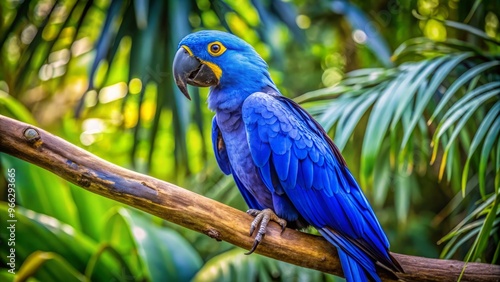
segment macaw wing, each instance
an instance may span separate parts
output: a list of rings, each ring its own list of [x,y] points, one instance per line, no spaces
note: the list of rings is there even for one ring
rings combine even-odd
[[[215,156],[218,164],[223,173],[227,175],[231,174],[231,167],[226,149],[220,130],[218,126],[216,116],[214,116],[212,122],[212,145]]]
[[[234,172],[231,166],[225,145],[223,138],[217,123],[216,116],[214,116],[212,123],[212,143],[215,157],[219,166],[223,173],[227,175],[232,174],[236,184],[245,201],[250,208],[262,210],[262,206],[259,204],[255,198],[243,184]]]
[[[318,123],[296,103],[284,96],[259,93],[251,94],[244,102],[242,112],[251,154],[254,162],[259,169],[261,178],[271,192],[280,194],[285,193],[298,211],[308,222],[322,232],[326,238],[352,256],[360,259],[360,263],[368,268],[373,268],[373,263],[367,261],[366,255],[393,269],[394,264],[388,254],[389,243],[363,193],[346,166],[340,152]],[[360,256],[360,251],[367,254]]]

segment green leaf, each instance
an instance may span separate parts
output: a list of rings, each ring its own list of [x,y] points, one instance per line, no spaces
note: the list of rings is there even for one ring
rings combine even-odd
[[[394,91],[398,85],[398,81],[393,81],[380,95],[378,100],[376,101],[369,118],[367,127],[362,147],[361,172],[361,178],[362,186],[365,186],[366,180],[372,173],[378,152],[389,125],[391,119],[398,103],[399,99]],[[414,68],[412,74],[416,74],[419,70],[421,66]]]
[[[495,170],[496,170],[494,183],[495,187],[500,187],[500,138],[498,139],[496,150],[496,163]]]
[[[306,102],[310,102],[318,100],[327,99],[333,99],[338,96],[345,93],[352,93],[353,91],[352,87],[349,87],[345,85],[341,84],[340,84],[333,87],[328,88],[324,88],[312,91],[305,93],[294,99],[297,103],[301,104]]]
[[[105,233],[109,235],[108,239],[110,243],[123,253],[136,253],[138,258],[130,257],[124,259],[131,262],[137,259],[142,269],[142,275],[147,279],[153,281],[161,281],[165,280],[174,281],[187,281],[191,279],[201,266],[202,262],[200,257],[190,244],[176,232],[167,228],[156,225],[151,221],[152,217],[133,211],[121,207],[110,219]],[[130,237],[132,242],[124,246],[122,241],[127,241]],[[128,232],[128,235],[122,236],[121,232]],[[122,238],[114,237],[117,235]]]
[[[492,196],[487,199],[483,202],[482,202],[471,212],[458,224],[446,235],[441,239],[440,239],[438,243],[443,242],[449,240],[454,237],[454,234],[464,227],[471,219],[479,216],[486,208],[488,206],[493,203],[494,199],[496,198]]]
[[[318,122],[322,125],[325,130],[329,130],[337,121],[341,116],[342,112],[340,109],[341,107],[346,105],[346,100],[343,99],[331,104],[330,104],[328,109],[319,117],[318,118]]]
[[[468,155],[464,167],[462,175],[462,192],[464,196],[467,181],[470,164],[473,155],[478,147],[485,137],[488,130],[493,124],[495,120],[500,113],[500,101],[495,103],[495,104],[488,112],[484,119],[483,119],[476,132],[469,148]]]
[[[27,108],[20,102],[14,98],[4,91],[0,90],[0,114],[10,117],[23,122],[31,124],[36,125],[37,123]]]
[[[18,204],[27,207],[36,212],[45,214],[53,217],[72,226],[77,229],[80,229],[80,223],[78,217],[78,211],[74,203],[68,183],[57,176],[37,166],[8,155],[0,153],[0,160],[4,169],[3,173],[7,177],[9,169],[15,169],[16,200]]]
[[[351,111],[345,110],[342,116],[338,122],[334,140],[336,144],[340,151],[342,151],[351,136],[354,129],[362,117],[370,106],[376,101],[377,96],[374,92],[369,92],[357,99],[356,103],[350,103],[354,106]]]
[[[411,197],[411,181],[409,177],[402,175],[398,175],[396,179],[397,185],[395,189],[395,198],[396,216],[400,224],[405,224],[408,216]]]
[[[90,259],[85,270],[85,276],[89,278],[93,276],[96,266],[100,259],[104,257],[104,255],[108,253],[120,264],[120,268],[125,278],[126,277],[134,277],[130,269],[120,253],[119,253],[110,245],[105,244],[100,246],[100,247],[93,255]]]
[[[0,34],[0,46],[4,46],[6,40],[11,33],[20,25],[25,21],[25,17],[28,13],[30,9],[30,1],[24,1],[26,2],[21,2],[20,1],[19,6],[16,7],[17,11],[15,15],[15,17],[10,24],[7,29],[2,30]]]
[[[205,281],[277,281],[342,281],[344,280],[328,274],[324,274],[318,271],[299,267],[286,263],[278,261],[256,254],[250,256],[244,255],[245,251],[239,248],[235,248],[218,255],[210,259],[200,270],[193,279],[192,282]]]
[[[500,132],[500,119],[496,119],[496,120],[490,129],[485,139],[482,150],[480,155],[479,170],[479,185],[480,191],[482,196],[485,197],[486,193],[486,183],[485,179],[486,175],[486,169],[489,155],[492,149],[494,144],[497,139]]]
[[[147,28],[148,23],[147,18],[148,20],[148,13],[149,1],[147,0],[133,0],[135,15],[137,26],[139,29],[143,29]]]
[[[499,205],[500,199],[499,195],[497,192],[495,201],[492,206],[488,211],[486,218],[484,221],[477,239],[478,243],[471,260],[475,260],[479,258],[484,257],[486,249],[490,240],[491,232],[493,227],[493,223],[497,217],[497,210]]]
[[[103,235],[102,232],[105,227],[106,221],[105,215],[107,214],[109,210],[116,206],[119,206],[120,204],[112,200],[96,194],[92,193],[69,182],[70,191],[78,212],[78,217],[80,224],[80,228],[81,232],[99,242]]]
[[[463,128],[470,118],[475,112],[482,103],[489,99],[491,95],[484,95],[483,97],[477,98],[469,103],[461,109],[463,109],[467,112],[461,117],[460,121],[456,124],[454,129],[448,140],[448,143],[445,148],[440,172],[438,177],[441,179],[443,175],[443,170],[446,164],[446,157],[452,147],[457,136],[461,133]],[[454,120],[453,116],[450,116],[447,122],[453,122]],[[496,91],[492,91],[493,96],[497,94],[495,93],[500,93],[500,90]],[[455,158],[450,158],[453,159]]]
[[[121,0],[112,1],[109,7],[106,11],[106,16],[105,21],[103,26],[98,40],[95,45],[96,54],[92,65],[90,69],[88,84],[88,89],[94,89],[95,87],[96,74],[99,66],[104,58],[105,58],[111,44],[115,37],[118,26],[119,15],[124,11],[122,11],[123,1]]]
[[[381,162],[375,167],[374,176],[374,189],[373,187],[374,195],[374,206],[381,208],[386,200],[388,192],[392,174],[390,166],[389,159],[387,158],[382,158]]]
[[[1,268],[0,271],[0,280],[2,281],[9,282],[13,282],[16,277],[13,273],[9,272],[9,269],[5,268]]]
[[[405,158],[405,154],[411,154],[411,152],[408,152],[408,144],[412,137],[413,136],[415,128],[418,124],[421,131],[425,131],[427,129],[422,130],[422,126],[420,126],[421,121],[423,117],[414,112],[423,113],[424,107],[428,105],[427,101],[421,102],[426,99],[425,95],[428,85],[428,81],[423,81],[420,85],[415,100],[415,108],[411,109],[411,111],[406,111],[407,115],[409,115],[410,120],[404,129],[404,133],[400,148],[400,153],[399,160],[403,162]]]
[[[500,61],[489,61],[491,62],[486,62],[469,69],[452,83],[452,85],[448,88],[444,94],[435,110],[430,118],[428,123],[431,124],[437,115],[441,112],[448,102],[457,91],[470,80],[485,72],[487,70],[494,67],[500,65]]]
[[[477,227],[472,230],[464,235],[464,236],[460,238],[460,237],[456,236],[456,234],[452,234],[452,238],[449,243],[445,247],[440,255],[440,258],[445,259],[451,259],[452,257],[458,249],[459,247],[463,245],[476,235],[479,231],[480,227]]]
[[[473,55],[469,53],[465,53],[453,58],[446,56],[440,57],[426,64],[421,64],[426,67],[419,72],[415,78],[411,76],[406,77],[395,91],[398,92],[405,93],[401,99],[394,115],[391,125],[393,131],[403,112],[407,107],[421,85],[428,77],[432,73],[434,74],[431,79],[430,83],[427,87],[422,99],[421,98],[421,103],[426,103],[434,96],[437,89],[448,75],[455,67],[458,64],[468,57]],[[415,112],[414,116],[419,118],[419,112]],[[414,121],[413,127],[417,124]]]
[[[458,101],[452,105],[448,111],[445,114],[442,119],[446,121],[453,115],[458,115],[455,113],[466,107],[470,105],[470,101],[475,99],[481,96],[495,96],[496,92],[500,90],[500,82],[490,82],[480,86],[471,91],[464,96]]]
[[[433,137],[433,144],[434,148],[432,157],[431,158],[431,163],[433,163],[436,157],[439,144],[439,140],[441,137],[454,122],[461,117],[468,110],[472,108],[473,109],[478,106],[483,102],[484,102],[500,93],[500,88],[496,88],[500,86],[500,82],[492,82],[487,84],[483,85],[468,93],[468,95],[464,96],[447,111],[439,124]]]
[[[27,47],[21,54],[17,68],[16,79],[14,87],[14,93],[22,93],[26,82],[37,73],[32,71],[32,65],[33,63],[36,70],[40,66],[42,61],[40,57],[41,53],[46,48],[48,48],[47,43],[43,38],[43,32],[45,28],[48,24],[52,14],[59,5],[60,0],[55,2],[51,3],[49,12],[48,12],[46,17],[42,20],[40,24],[36,26],[37,31],[36,34],[31,42]]]
[[[401,149],[405,147],[410,136],[419,120],[423,115],[424,111],[432,97],[435,97],[437,89],[441,85],[444,80],[457,65],[464,60],[472,56],[472,53],[465,53],[443,64],[436,72],[432,78],[430,84],[426,88],[424,93],[420,96],[418,101],[414,109],[413,116],[412,120],[409,127],[405,132],[401,145]],[[440,58],[435,60],[435,63],[441,63]],[[422,81],[415,83],[417,87]],[[431,70],[435,70],[432,67]],[[401,112],[402,110],[405,108],[401,108]],[[393,127],[396,125],[394,123]]]
[[[23,281],[35,275],[42,268],[49,272],[57,273],[57,279],[67,281],[88,281],[85,276],[72,266],[70,262],[67,261],[56,253],[48,252],[34,251],[25,261],[19,270],[16,280]]]
[[[470,25],[461,23],[456,21],[444,20],[444,24],[450,27],[465,31],[468,33],[475,35],[487,41],[500,45],[500,41],[497,41],[496,39],[489,36],[482,30],[481,30]]]
[[[483,0],[475,0],[474,3],[467,16],[464,20],[463,22],[465,23],[469,23],[471,19],[477,10],[478,7],[482,4]]]
[[[492,264],[496,264],[500,255],[500,244],[497,244],[497,246],[493,256],[493,259],[491,261]]]
[[[30,255],[38,251],[53,253],[70,264],[75,269],[82,274],[90,258],[98,249],[98,244],[94,241],[70,226],[54,218],[17,206],[14,213],[15,217],[15,245],[16,265],[19,267],[27,260]],[[107,253],[96,265],[92,279],[96,281],[103,281],[120,280],[121,271],[120,265],[113,260]],[[54,267],[57,268],[53,263],[37,268],[34,277],[41,281],[57,281],[66,280],[62,272],[54,271]],[[0,203],[0,219],[3,223],[12,218],[9,208],[6,203]],[[0,232],[0,240],[4,242],[8,242],[9,232]],[[0,254],[3,259],[7,256],[7,248],[1,248]],[[31,258],[44,261],[41,257]],[[55,265],[63,263],[60,259]]]

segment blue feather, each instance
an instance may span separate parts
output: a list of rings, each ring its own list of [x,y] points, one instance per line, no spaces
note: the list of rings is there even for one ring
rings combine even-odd
[[[376,272],[375,264],[370,259],[360,248],[346,240],[345,237],[333,231],[329,228],[322,228],[318,230],[323,236],[328,241],[337,247],[339,255],[346,278],[349,281],[369,281],[367,274],[375,281],[381,281]]]
[[[279,179],[283,181],[287,179],[288,177],[290,162],[291,154],[290,149],[283,154],[282,155],[278,154],[273,154],[273,164],[279,164],[275,166],[277,175]]]
[[[324,168],[316,163],[314,169],[313,183],[313,187],[318,190],[321,190],[325,188],[324,186],[324,182],[322,180],[322,175],[324,172]]]
[[[271,150],[269,146],[263,142],[259,140],[255,140],[252,144],[252,149],[256,151],[256,153],[252,156],[254,161],[256,165],[260,167],[261,166],[268,162],[268,160],[271,154]]]
[[[308,158],[303,159],[301,165],[301,170],[300,170],[302,173],[304,184],[304,188],[309,189],[312,187],[314,173],[313,169],[313,165],[310,159]]]
[[[291,156],[290,160],[288,177],[287,178],[284,184],[285,187],[289,187],[289,189],[293,189],[295,188],[297,184],[297,180],[299,165],[299,159],[295,158]]]
[[[218,147],[219,141],[222,141],[220,136],[220,131],[217,122],[215,115],[212,121],[212,140],[213,150],[218,164],[221,170],[228,176],[231,172],[229,160],[225,147],[219,148]]]
[[[300,140],[295,140],[294,146],[293,147],[294,153],[297,158],[301,160],[305,159],[308,155],[308,151],[303,149],[306,147],[305,146],[305,143],[301,143],[304,145],[301,149],[300,146],[297,144],[301,142]]]
[[[259,173],[261,178],[266,186],[270,191],[272,193],[274,193],[274,186],[272,182],[271,166],[268,160],[259,170]]]
[[[255,198],[246,188],[242,183],[238,177],[233,173],[233,177],[238,188],[248,206],[252,209],[257,209],[262,210],[263,208],[260,204]]]

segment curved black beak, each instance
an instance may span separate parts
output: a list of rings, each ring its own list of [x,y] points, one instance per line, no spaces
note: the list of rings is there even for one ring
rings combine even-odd
[[[181,47],[177,52],[174,58],[173,65],[173,74],[177,85],[182,93],[189,99],[191,99],[187,89],[187,84],[200,87],[206,87],[218,84],[218,79],[215,74],[210,67],[204,64],[198,59],[195,57],[190,55],[188,51],[185,48]]]

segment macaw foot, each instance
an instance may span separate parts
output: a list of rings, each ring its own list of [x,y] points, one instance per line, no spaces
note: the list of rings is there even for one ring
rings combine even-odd
[[[258,225],[259,226],[257,234],[255,238],[254,244],[249,252],[245,253],[245,255],[249,255],[253,253],[257,247],[264,237],[265,235],[268,223],[272,220],[279,224],[282,228],[282,233],[285,229],[287,224],[286,220],[279,217],[270,209],[265,209],[261,211],[254,209],[249,209],[246,213],[255,217],[251,225],[250,232],[250,236],[252,236]]]

